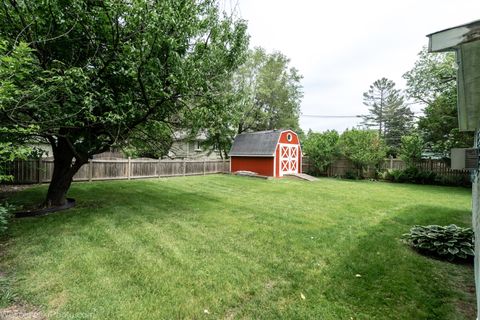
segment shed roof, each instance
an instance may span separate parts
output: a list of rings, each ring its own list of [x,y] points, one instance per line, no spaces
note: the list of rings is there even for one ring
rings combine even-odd
[[[237,135],[230,151],[229,156],[274,156],[274,155],[279,138],[283,130],[272,130],[270,131],[264,131],[249,133],[245,133]]]

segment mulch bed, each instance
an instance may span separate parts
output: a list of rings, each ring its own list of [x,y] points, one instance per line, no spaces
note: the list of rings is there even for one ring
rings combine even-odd
[[[76,202],[75,199],[71,198],[67,198],[67,200],[65,204],[61,206],[36,209],[23,211],[15,212],[14,214],[16,218],[22,218],[31,217],[42,216],[55,212],[63,210],[69,209],[75,206]]]

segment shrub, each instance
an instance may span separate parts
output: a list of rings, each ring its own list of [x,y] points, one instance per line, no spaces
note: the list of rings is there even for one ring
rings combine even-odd
[[[435,182],[436,177],[436,173],[431,171],[422,171],[415,167],[410,167],[404,170],[405,179],[405,182],[408,182],[420,184],[434,184]]]
[[[427,252],[448,260],[451,261],[456,259],[465,260],[473,258],[474,254],[474,234],[472,228],[462,228],[453,224],[448,226],[440,226],[436,225],[422,226],[417,225],[411,228],[409,233],[403,235],[403,240],[412,247],[422,252]]]
[[[308,132],[307,137],[304,141],[302,147],[303,151],[310,161],[312,165],[309,172],[315,175],[319,175],[325,171],[329,166],[339,155],[338,146],[339,134],[334,130],[331,130],[321,133]]]
[[[345,174],[344,178],[346,179],[357,180],[362,178],[357,171],[355,171],[349,170],[345,172]]]
[[[403,170],[387,170],[382,176],[383,179],[389,181],[400,183],[404,183],[406,182],[420,184],[438,184],[438,179],[436,173],[431,171],[422,171],[415,167],[410,167]]]
[[[423,149],[424,151],[424,145],[425,143],[423,139],[417,132],[413,134],[404,136],[401,137],[401,146],[399,151],[399,155],[402,160],[409,166],[413,166],[417,162],[421,160]]]
[[[437,175],[435,178],[435,184],[441,185],[460,186],[471,187],[471,183],[470,179],[460,176],[449,176]]]
[[[340,151],[343,156],[353,162],[357,170],[360,170],[360,176],[363,172],[362,171],[369,167],[377,167],[386,155],[386,148],[384,140],[380,138],[376,131],[351,129],[343,132],[338,141]]]
[[[391,169],[387,170],[380,175],[381,179],[393,182],[405,182],[405,175],[403,170],[394,169],[390,170]]]

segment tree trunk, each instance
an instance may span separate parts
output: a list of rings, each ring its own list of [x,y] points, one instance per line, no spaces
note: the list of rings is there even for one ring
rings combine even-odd
[[[243,122],[240,122],[238,125],[237,135],[238,134],[244,133],[243,132]]]
[[[74,156],[72,151],[68,144],[61,137],[54,147],[52,144],[54,157],[54,168],[52,178],[48,190],[45,203],[46,207],[52,207],[64,205],[66,202],[66,196],[71,184],[73,177],[83,164],[77,159],[74,161]]]

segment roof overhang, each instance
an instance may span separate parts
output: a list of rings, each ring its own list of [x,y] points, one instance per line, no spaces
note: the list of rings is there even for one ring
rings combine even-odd
[[[478,20],[467,24],[447,29],[428,35],[429,39],[429,52],[435,52],[456,51],[458,67],[457,76],[458,100],[457,105],[458,111],[459,129],[462,131],[472,131],[480,129],[480,20]]]
[[[429,38],[429,52],[437,52],[450,51],[454,50],[459,46],[465,43],[480,40],[480,20],[478,20],[473,22],[455,27],[450,28],[443,30],[427,35]]]
[[[270,157],[274,157],[274,154],[270,155],[266,155],[264,154],[260,155],[250,154],[246,155],[242,154],[228,154],[229,157],[265,157],[269,158]]]

